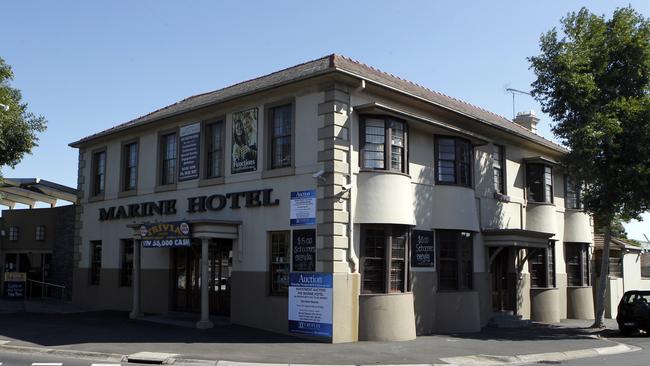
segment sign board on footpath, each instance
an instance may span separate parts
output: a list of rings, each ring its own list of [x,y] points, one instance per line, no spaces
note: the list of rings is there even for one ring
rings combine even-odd
[[[290,273],[289,301],[289,312],[288,316],[289,324],[289,332],[299,334],[332,338],[332,313],[333,275],[330,273]]]

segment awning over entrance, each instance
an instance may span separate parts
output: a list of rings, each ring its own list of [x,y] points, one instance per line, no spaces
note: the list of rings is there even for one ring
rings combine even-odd
[[[549,239],[555,234],[519,229],[484,229],[482,232],[484,239],[485,246],[490,247],[506,247],[529,248],[547,248],[549,244]]]
[[[26,205],[31,208],[38,202],[43,202],[53,207],[55,206],[58,200],[62,200],[75,203],[77,199],[77,190],[73,188],[37,178],[4,178],[0,184],[0,205],[13,209],[17,203]]]

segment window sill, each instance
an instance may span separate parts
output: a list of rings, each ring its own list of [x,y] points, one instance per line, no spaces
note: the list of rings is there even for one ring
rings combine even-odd
[[[411,179],[411,177],[409,174],[397,171],[392,170],[374,169],[363,168],[359,170],[359,173],[371,173],[386,174],[390,174],[403,176],[408,178]]]
[[[585,212],[584,209],[567,208],[565,206],[565,212],[574,212],[583,213]]]
[[[551,202],[552,203],[546,202],[542,202],[528,201],[527,199],[526,203],[527,205],[542,206],[555,206],[555,203]]]
[[[219,177],[209,178],[200,179],[199,182],[199,187],[203,187],[215,185],[220,185],[225,183],[225,180],[223,176]]]
[[[591,285],[587,285],[575,286],[567,285],[567,289],[573,289],[588,288],[592,288],[592,286]]]
[[[104,198],[104,193],[101,194],[89,197],[88,200],[89,204],[91,202],[97,202],[102,201],[106,198]]]
[[[444,182],[435,181],[435,185],[438,186],[452,186],[474,190],[474,187],[471,185],[466,185],[454,183]]]
[[[358,295],[361,297],[368,297],[387,296],[399,296],[412,294],[412,292],[410,291],[404,291],[406,292],[401,292],[381,293],[362,293]]]
[[[264,170],[262,173],[262,179],[271,178],[286,176],[290,176],[295,175],[295,167],[292,166],[288,167],[279,168]]]
[[[136,196],[137,194],[137,189],[130,189],[132,190],[122,191],[118,192],[118,198],[122,198]]]
[[[155,193],[164,192],[173,191],[177,189],[177,184],[175,183],[173,184],[163,185],[159,185],[155,187],[154,191]]]
[[[558,290],[558,288],[556,287],[532,287],[531,285],[530,289],[533,290]]]

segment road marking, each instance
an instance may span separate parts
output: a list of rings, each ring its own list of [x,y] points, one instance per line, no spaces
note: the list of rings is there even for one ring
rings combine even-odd
[[[121,366],[121,364],[106,364],[98,363],[94,363],[90,365],[93,366]],[[1,363],[0,366],[2,366]]]

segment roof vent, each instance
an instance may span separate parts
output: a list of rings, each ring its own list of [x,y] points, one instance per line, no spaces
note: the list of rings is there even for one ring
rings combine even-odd
[[[532,110],[526,112],[518,112],[516,118],[512,121],[529,130],[534,133],[537,133],[537,125],[540,119],[536,116],[534,111]]]

